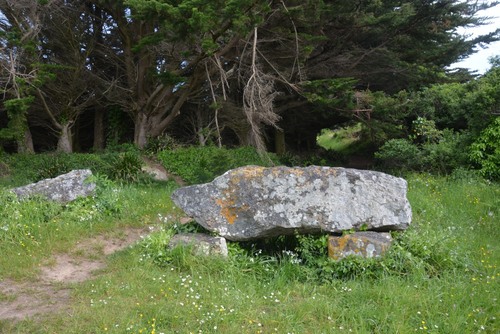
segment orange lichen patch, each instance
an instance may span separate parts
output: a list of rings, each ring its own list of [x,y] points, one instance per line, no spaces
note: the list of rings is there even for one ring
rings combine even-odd
[[[222,216],[226,219],[228,223],[232,225],[234,223],[238,216],[231,206],[234,206],[234,200],[230,200],[217,199],[216,202],[221,208],[220,212]]]
[[[215,203],[221,207],[220,212],[220,213],[226,220],[231,225],[235,223],[237,218],[238,218],[238,213],[245,211],[249,209],[249,205],[237,206],[235,204],[235,200],[231,199],[217,199]]]
[[[221,208],[220,214],[226,219],[228,223],[232,225],[236,220],[238,216],[236,212],[234,212],[234,208],[231,208],[226,201],[217,198],[216,202]]]
[[[249,206],[238,206],[235,196],[238,192],[241,180],[248,180],[262,177],[265,167],[257,166],[247,166],[233,171],[232,175],[228,181],[228,188],[222,192],[223,199],[216,199],[216,204],[221,207],[220,213],[226,220],[231,225],[235,223],[240,212],[248,210]]]
[[[345,250],[348,242],[348,239],[344,237],[339,238],[329,237],[328,246],[328,253],[329,257],[335,260],[337,260],[340,258],[339,253],[340,255],[343,250]]]

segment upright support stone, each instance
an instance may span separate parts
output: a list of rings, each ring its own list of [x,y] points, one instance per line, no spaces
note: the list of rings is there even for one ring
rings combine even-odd
[[[370,258],[382,256],[388,249],[393,241],[390,233],[381,233],[368,231],[366,232],[356,232],[352,234],[348,234],[343,236],[329,236],[328,245],[328,251],[329,257],[335,260],[339,260],[351,255],[359,256],[367,258]]]
[[[200,233],[187,233],[185,234],[177,234],[173,236],[169,243],[169,248],[175,248],[179,246],[192,247],[193,254],[200,256],[212,256],[214,255],[226,257],[228,256],[228,250],[225,238],[219,237],[215,237]]]

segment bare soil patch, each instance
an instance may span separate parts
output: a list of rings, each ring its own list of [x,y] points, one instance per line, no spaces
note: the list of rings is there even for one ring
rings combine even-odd
[[[18,321],[46,313],[61,311],[68,307],[71,301],[71,284],[79,283],[95,277],[98,271],[105,269],[106,264],[105,260],[107,256],[121,250],[133,244],[152,231],[148,229],[128,228],[113,235],[102,235],[89,239],[82,240],[68,253],[55,255],[46,265],[41,268],[40,274],[37,280],[28,282],[17,282],[7,279],[0,282],[0,320],[7,320]]]

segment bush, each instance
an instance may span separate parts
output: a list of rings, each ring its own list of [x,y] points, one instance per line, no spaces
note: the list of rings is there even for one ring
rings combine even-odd
[[[128,152],[121,153],[113,158],[109,168],[109,175],[112,179],[127,182],[136,182],[140,181],[144,174],[142,170],[142,166],[143,162],[141,157],[138,153],[131,151],[126,151]]]
[[[453,131],[449,129],[444,129],[438,142],[430,142],[423,144],[420,150],[419,159],[420,170],[422,171],[435,172],[445,174],[452,172],[453,170],[462,166],[466,166],[468,161],[467,152],[464,148],[468,146],[468,136]]]
[[[393,139],[384,144],[375,155],[378,160],[381,167],[390,171],[398,170],[409,171],[422,171],[446,174],[451,172],[456,168],[467,165],[468,159],[465,148],[469,143],[469,136],[467,135],[455,132],[449,129],[441,130],[435,129],[433,122],[426,122],[420,118],[415,122],[415,134],[406,139]]]
[[[375,158],[379,160],[383,168],[390,169],[388,170],[395,169],[414,170],[418,168],[420,159],[419,157],[421,153],[417,146],[413,144],[407,139],[391,139],[380,148],[378,152],[375,153]]]
[[[247,165],[251,165],[270,166],[274,162],[270,159],[278,160],[271,154],[269,160],[259,155],[254,148],[248,147],[233,149],[218,148],[213,146],[195,147],[179,148],[175,150],[166,150],[159,153],[158,157],[166,169],[179,176],[185,181],[190,184],[197,184],[211,181],[216,177],[231,169]]]
[[[492,179],[500,179],[500,117],[497,117],[492,123],[492,124],[482,131],[479,137],[471,146],[470,159],[480,167],[480,172],[484,177]]]

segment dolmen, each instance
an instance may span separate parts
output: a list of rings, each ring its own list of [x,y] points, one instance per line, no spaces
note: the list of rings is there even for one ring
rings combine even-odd
[[[307,167],[269,167],[247,166],[228,171],[209,183],[178,188],[172,195],[173,201],[189,216],[206,229],[232,241],[246,241],[299,233],[340,235],[346,232],[367,231],[375,233],[406,229],[411,222],[412,214],[410,205],[406,196],[408,183],[403,179],[379,172],[344,168],[311,166]],[[364,244],[358,255],[369,256],[379,256],[388,246],[373,245],[367,237],[374,238],[377,242],[391,239],[386,232],[382,238],[368,234],[356,239],[355,245]],[[334,250],[337,244],[335,240],[329,242]],[[356,254],[355,250],[349,250],[346,254]],[[377,252],[371,249],[382,250]]]

